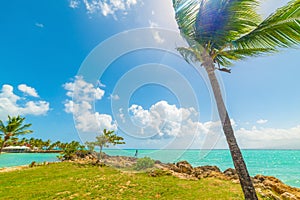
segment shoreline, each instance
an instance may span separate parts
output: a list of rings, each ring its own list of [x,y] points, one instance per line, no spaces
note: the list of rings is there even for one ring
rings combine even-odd
[[[8,152],[4,151],[0,154],[8,154],[15,153],[19,154],[30,153],[60,153],[64,151],[60,150],[38,150],[36,151],[30,151],[16,152]]]

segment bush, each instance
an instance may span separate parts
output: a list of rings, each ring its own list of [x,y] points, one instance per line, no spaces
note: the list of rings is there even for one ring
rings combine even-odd
[[[148,157],[143,157],[145,158],[139,158],[137,161],[135,168],[137,170],[141,170],[149,168],[152,168],[154,166],[155,162],[154,160]]]

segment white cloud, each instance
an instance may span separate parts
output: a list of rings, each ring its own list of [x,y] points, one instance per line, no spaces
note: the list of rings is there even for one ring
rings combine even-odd
[[[246,129],[242,128],[238,130],[236,130],[236,135],[240,144],[243,148],[300,148],[300,125],[294,127],[285,129],[267,128],[258,128],[254,127],[251,129]]]
[[[123,110],[121,107],[119,110],[119,116],[123,124],[124,123],[126,122],[125,117],[125,113],[124,115]]]
[[[18,89],[24,93],[34,97],[39,97],[39,96],[35,89],[26,85],[27,84],[20,84],[18,87]]]
[[[91,14],[99,12],[104,16],[112,15],[113,16],[116,18],[115,13],[121,11],[122,11],[125,13],[127,13],[127,9],[128,10],[140,2],[142,1],[140,0],[83,0],[83,2],[88,13]]]
[[[150,28],[153,28],[158,27],[158,24],[150,20],[149,21]]]
[[[120,99],[119,95],[115,94],[116,95],[110,95],[110,98],[113,100],[120,100]]]
[[[208,127],[211,124],[203,124],[197,121],[198,114],[194,108],[178,108],[174,105],[170,105],[165,101],[160,101],[153,105],[147,111],[138,105],[133,105],[129,108],[129,112],[132,117],[132,121],[138,126],[142,128],[142,134],[146,135],[155,135],[154,138],[166,137],[165,138],[178,136],[179,137],[195,135],[199,134],[201,132],[205,134],[209,132]]]
[[[79,7],[80,1],[78,0],[70,0],[69,3],[69,7],[74,9]]]
[[[42,115],[46,114],[49,110],[49,103],[45,101],[38,100],[34,101],[30,101],[25,97],[21,97],[15,94],[12,86],[6,84],[2,86],[2,90],[0,92],[0,119],[4,119],[9,115],[15,116],[16,115]],[[24,84],[18,86],[19,90],[34,97],[38,97],[38,95],[35,89],[27,86]]]
[[[269,120],[261,119],[257,121],[256,122],[256,123],[261,124],[266,124],[268,121]]]
[[[35,23],[35,27],[36,26],[40,28],[44,28],[44,24],[40,23]]]
[[[154,140],[158,140],[162,138],[180,137],[182,141],[189,140],[191,136],[196,136],[197,140],[196,145],[197,148],[204,147],[212,148],[217,141],[217,148],[228,148],[222,129],[220,121],[210,121],[202,123],[198,121],[198,113],[192,108],[178,108],[174,105],[170,105],[165,101],[161,101],[151,106],[149,109],[145,109],[141,106],[133,104],[128,110],[132,120],[136,126],[140,127],[138,134],[142,137],[149,137]],[[242,128],[238,128],[234,120],[231,120],[231,124],[235,130],[235,134],[238,142],[241,148],[300,148],[300,125],[290,128],[283,129],[269,128],[259,128],[255,126],[249,129]],[[120,110],[120,116],[124,123],[125,122],[123,110]],[[259,120],[262,124],[262,122],[266,123],[268,120]]]
[[[149,21],[150,28],[154,29],[152,31],[153,37],[156,42],[160,44],[163,43],[164,43],[165,40],[162,38],[159,32],[160,31],[155,30],[156,27],[158,27],[158,24],[150,20]]]
[[[165,40],[161,37],[158,31],[154,31],[153,33],[153,37],[156,42],[160,44],[164,43]]]
[[[104,95],[105,91],[99,88],[94,86],[94,85],[83,80],[83,78],[77,76],[74,81],[64,84],[63,86],[67,91],[66,95],[73,98],[72,100],[68,99],[65,103],[65,112],[73,114],[76,123],[76,127],[79,131],[86,132],[92,132],[96,133],[105,128],[111,130],[117,130],[117,124],[113,120],[111,116],[106,114],[102,114],[93,111],[93,107],[92,105],[95,100],[101,100]]]

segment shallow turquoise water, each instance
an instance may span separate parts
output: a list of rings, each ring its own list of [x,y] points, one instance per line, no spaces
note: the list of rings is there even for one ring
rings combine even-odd
[[[57,157],[56,156],[60,154],[54,153],[5,153],[0,155],[0,168],[6,167],[19,166],[23,165],[27,165],[34,161],[38,163],[41,163],[45,161],[51,162],[58,161]]]
[[[260,174],[274,176],[280,179],[287,184],[293,186],[300,188],[300,150],[243,150],[244,157],[251,176],[255,176],[256,174]],[[223,171],[229,167],[233,168],[233,165],[230,154],[228,150],[138,150],[138,157],[142,157],[147,156],[157,160],[161,160],[163,162],[175,162],[181,160],[186,160],[194,166],[211,165],[216,165]],[[51,162],[59,160],[55,157],[60,154],[34,153],[25,153],[17,154],[12,153],[8,154],[0,154],[0,168],[12,166],[27,165],[33,161],[40,162],[49,161]],[[136,150],[103,150],[110,155],[134,156]]]

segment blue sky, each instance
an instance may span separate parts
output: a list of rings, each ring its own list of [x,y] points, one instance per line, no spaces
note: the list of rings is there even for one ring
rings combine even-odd
[[[175,52],[175,47],[183,43],[178,34],[171,1],[151,0],[64,0],[58,1],[46,0],[42,1],[36,0],[21,1],[11,0],[2,2],[0,10],[0,45],[1,70],[0,77],[0,120],[6,120],[7,114],[25,116],[28,123],[32,123],[33,134],[27,137],[66,141],[77,140],[91,140],[104,128],[112,129],[125,138],[127,144],[120,147],[130,148],[227,148],[219,125],[215,108],[205,74],[184,62]],[[300,83],[298,76],[300,72],[299,49],[289,49],[268,57],[254,58],[239,62],[233,66],[231,74],[218,74],[226,100],[226,104],[240,145],[244,148],[300,148],[300,93],[297,87]],[[289,1],[264,0],[259,11],[264,17]],[[126,51],[124,47],[133,48]],[[123,49],[125,54],[119,53]],[[115,58],[109,59],[114,54]],[[104,64],[107,59],[108,65]]]

